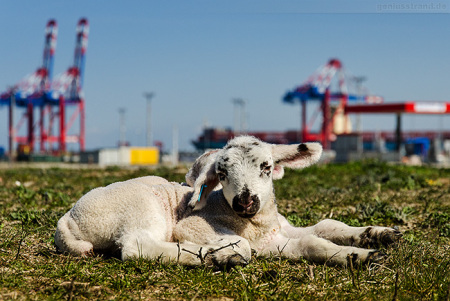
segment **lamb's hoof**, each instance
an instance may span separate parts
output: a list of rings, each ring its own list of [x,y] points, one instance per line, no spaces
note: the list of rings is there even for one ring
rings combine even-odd
[[[226,270],[228,271],[237,266],[245,266],[249,263],[248,262],[244,257],[237,253],[227,257],[225,260],[219,260],[213,256],[212,261],[213,265],[215,269],[220,270]]]
[[[356,266],[360,264],[359,259],[359,258],[358,254],[354,253],[352,253],[347,255],[347,265],[348,267],[352,266],[352,267]]]
[[[402,238],[402,233],[398,229],[398,227],[390,228],[386,228],[382,230],[376,227],[369,227],[360,235],[360,246],[366,248],[377,248],[381,246],[388,246],[396,243]]]
[[[248,262],[244,257],[239,254],[236,254],[229,257],[226,266],[232,268],[236,266],[245,266],[249,263]]]
[[[398,243],[402,237],[404,235],[398,230],[400,229],[396,226],[391,229],[387,229],[382,232],[380,236],[380,242],[385,246],[387,246]]]
[[[379,263],[385,260],[387,256],[387,254],[378,250],[370,251],[364,263],[366,264],[375,263]]]
[[[95,255],[94,250],[92,249],[89,250],[82,253],[82,257],[94,257]]]

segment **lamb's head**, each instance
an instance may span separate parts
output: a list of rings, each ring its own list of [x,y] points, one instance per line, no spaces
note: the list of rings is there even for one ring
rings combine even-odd
[[[189,204],[196,209],[202,208],[206,203],[206,196],[220,183],[223,189],[224,196],[230,206],[239,216],[248,218],[252,217],[268,204],[274,200],[272,181],[283,177],[284,171],[283,167],[302,168],[310,165],[318,161],[321,155],[322,149],[321,145],[317,143],[308,143],[293,145],[274,145],[263,142],[253,137],[247,136],[240,136],[229,141],[223,149],[206,153],[196,160],[193,166],[186,176],[188,184],[194,187],[194,195]]]
[[[274,201],[273,190],[272,175],[274,163],[271,152],[271,148],[269,144],[263,143],[255,138],[242,136],[231,140],[217,156],[215,164],[215,170],[222,186],[225,198],[233,210],[241,217],[252,217],[269,201]]]

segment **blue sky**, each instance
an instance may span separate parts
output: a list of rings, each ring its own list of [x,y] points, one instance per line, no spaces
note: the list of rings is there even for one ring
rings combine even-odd
[[[203,0],[141,1],[44,1],[0,0],[0,21],[2,46],[0,52],[0,91],[4,90],[41,65],[45,24],[51,18],[57,19],[59,29],[54,68],[54,75],[64,71],[72,64],[75,38],[75,27],[80,17],[87,17],[90,23],[89,45],[87,49],[84,88],[86,99],[86,145],[88,149],[116,146],[119,136],[119,107],[126,108],[127,139],[134,145],[145,145],[145,99],[142,92],[155,92],[152,102],[152,130],[154,139],[163,141],[166,149],[171,149],[173,126],[179,128],[179,142],[181,149],[191,149],[190,141],[199,135],[204,124],[220,127],[233,126],[233,107],[231,99],[238,97],[247,101],[247,121],[249,130],[266,130],[281,131],[299,128],[299,107],[283,104],[280,99],[286,91],[300,84],[321,65],[333,57],[339,58],[351,74],[367,76],[365,84],[372,93],[381,95],[389,102],[405,100],[450,100],[450,1],[302,1],[298,0],[268,1]],[[450,129],[450,116],[416,116],[405,116],[403,124],[406,129]],[[394,128],[395,116],[362,116],[363,130],[386,130]],[[7,109],[3,106],[0,110],[0,146],[7,146]]]

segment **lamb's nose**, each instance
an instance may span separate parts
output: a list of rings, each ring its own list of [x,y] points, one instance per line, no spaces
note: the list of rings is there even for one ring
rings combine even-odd
[[[247,202],[240,201],[238,204],[242,206],[245,209],[249,208],[253,203],[253,201],[250,197],[247,201]]]

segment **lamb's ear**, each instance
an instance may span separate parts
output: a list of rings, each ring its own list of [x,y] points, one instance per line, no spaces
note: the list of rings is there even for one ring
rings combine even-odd
[[[273,173],[273,179],[280,179],[284,176],[284,171],[283,167],[286,167],[295,169],[304,168],[309,166],[315,163],[320,159],[322,152],[322,148],[321,144],[317,143],[301,143],[303,144],[283,145],[272,145],[272,154],[275,165]]]
[[[273,174],[272,179],[275,180],[281,179],[284,175],[284,169],[282,165],[275,164],[273,171]]]
[[[218,154],[218,150],[213,150],[205,153],[196,160],[191,168],[186,175],[186,181],[188,185],[194,188],[194,191],[191,199],[188,205],[195,210],[196,209],[200,209],[206,205],[206,199],[207,197],[219,183],[218,177],[215,171],[215,161]]]

